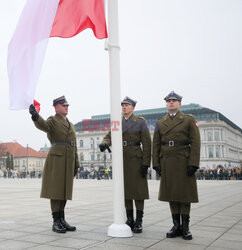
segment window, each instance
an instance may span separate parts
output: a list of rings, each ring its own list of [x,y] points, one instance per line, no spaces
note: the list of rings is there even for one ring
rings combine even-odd
[[[97,160],[100,161],[100,154],[97,154]]]
[[[213,146],[208,146],[208,152],[209,158],[213,158],[214,156],[213,150]]]
[[[94,154],[91,154],[91,160],[94,161]]]
[[[80,140],[80,148],[82,148],[84,146],[83,141],[84,140]]]
[[[83,161],[84,161],[84,154],[82,153],[80,153],[80,160]]]
[[[219,130],[215,130],[214,133],[214,140],[216,141],[220,141],[220,137]]]
[[[209,131],[207,131],[207,140],[209,141],[213,141],[213,135],[211,130]]]
[[[216,157],[218,158],[222,157],[221,156],[220,146],[216,146]]]

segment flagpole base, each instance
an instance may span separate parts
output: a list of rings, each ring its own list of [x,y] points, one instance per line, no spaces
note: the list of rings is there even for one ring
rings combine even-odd
[[[124,224],[113,224],[108,227],[108,231],[107,235],[113,237],[132,237],[133,235],[131,229],[128,225]]]

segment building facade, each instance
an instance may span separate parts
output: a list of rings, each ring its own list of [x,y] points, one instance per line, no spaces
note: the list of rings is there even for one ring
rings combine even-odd
[[[11,160],[11,164],[10,168],[16,171],[23,172],[34,172],[38,173],[43,171],[44,164],[47,156],[47,153],[43,152],[39,152],[35,150],[30,147],[24,147],[18,143],[16,142],[9,142],[5,143],[1,143],[0,146],[0,158],[4,159],[0,162],[0,167],[3,171],[4,170],[9,167],[5,163],[8,156]]]
[[[85,169],[88,169],[93,168],[97,170],[101,167],[110,169],[112,160],[112,154],[106,153],[108,152],[101,153],[99,149],[99,145],[102,141],[103,137],[107,134],[103,131],[78,131],[77,134],[77,144],[78,154],[80,162],[80,166]]]
[[[196,119],[199,126],[201,137],[201,147],[200,168],[216,168],[219,164],[226,168],[231,167],[242,167],[242,129],[235,124],[220,113],[216,111],[203,107],[197,104],[181,105],[181,111],[187,114],[192,114]],[[98,146],[102,141],[103,137],[107,134],[110,124],[110,115],[107,114],[101,115],[92,116],[92,119],[88,120],[84,120],[76,124],[75,126],[77,134],[77,143],[78,153],[81,165],[84,169],[104,167],[105,168],[109,168],[112,164],[112,154],[107,152],[101,153]],[[166,108],[156,108],[158,109],[141,110],[133,112],[137,115],[144,117],[147,121],[148,126],[151,134],[151,139],[153,136],[156,120],[168,113]]]

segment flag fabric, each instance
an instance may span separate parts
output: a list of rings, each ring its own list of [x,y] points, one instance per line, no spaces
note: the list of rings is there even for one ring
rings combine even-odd
[[[99,39],[107,38],[107,33],[105,17],[104,2],[103,0],[60,0],[50,36],[53,37],[57,37],[68,38],[76,35],[87,28],[91,28],[93,31],[95,36]]]
[[[35,107],[38,114],[40,111],[40,103],[38,101],[34,100],[33,103],[33,104]]]
[[[85,29],[91,28],[95,36],[99,39],[106,38],[107,34],[104,7],[104,0],[27,0],[24,8],[22,12],[14,34],[9,44],[8,51],[8,66],[9,86],[10,108],[15,110],[26,109],[33,103],[36,88],[48,43],[50,37],[61,37],[65,38],[72,37],[76,35]]]

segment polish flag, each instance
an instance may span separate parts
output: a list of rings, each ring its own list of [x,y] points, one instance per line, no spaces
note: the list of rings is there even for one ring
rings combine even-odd
[[[17,110],[26,109],[33,103],[36,87],[41,70],[49,38],[50,37],[57,37],[68,38],[76,35],[87,28],[91,28],[96,38],[101,39],[107,38],[107,32],[104,7],[104,0],[27,0],[21,15],[14,34],[9,44],[8,51],[8,69],[9,83],[10,109]]]

